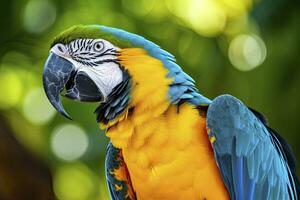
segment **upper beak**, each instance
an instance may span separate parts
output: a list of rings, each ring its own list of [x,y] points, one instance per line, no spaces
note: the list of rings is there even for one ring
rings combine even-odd
[[[61,102],[60,94],[66,86],[66,91],[65,96],[69,98],[81,101],[90,102],[98,102],[103,100],[103,95],[94,82],[87,74],[81,71],[77,72],[75,66],[69,61],[63,58],[52,52],[51,52],[46,62],[44,67],[43,78],[43,84],[45,92],[49,100],[56,110],[57,110],[64,116],[69,119],[72,119],[69,115],[65,110]]]

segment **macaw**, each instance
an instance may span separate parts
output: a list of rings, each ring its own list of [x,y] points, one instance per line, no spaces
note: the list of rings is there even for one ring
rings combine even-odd
[[[76,25],[57,35],[51,46],[50,54],[45,64],[43,74],[43,85],[47,96],[52,105],[64,116],[72,119],[63,107],[60,95],[83,102],[101,102],[95,111],[99,125],[110,139],[107,149],[105,164],[107,184],[112,200],[178,200],[221,200],[225,199],[246,200],[297,200],[299,196],[299,182],[296,176],[295,160],[289,146],[276,131],[268,126],[265,118],[258,112],[248,107],[232,95],[222,95],[211,100],[200,94],[196,88],[194,80],[176,63],[174,56],[150,41],[138,35],[114,28],[96,25]]]

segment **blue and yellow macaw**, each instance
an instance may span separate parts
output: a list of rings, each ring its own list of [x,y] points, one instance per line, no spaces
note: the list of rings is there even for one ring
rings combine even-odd
[[[183,71],[176,61],[173,55],[163,50],[159,46],[140,36],[119,29],[95,25],[78,25],[70,28],[57,36],[51,46],[50,54],[44,68],[43,83],[47,97],[55,108],[66,117],[71,118],[63,107],[59,96],[63,89],[66,97],[84,102],[100,102],[100,106],[96,109],[97,121],[110,139],[105,160],[107,182],[112,200],[178,200],[221,200],[225,199],[246,200],[297,200],[299,195],[299,182],[296,176],[294,159],[289,146],[273,129],[269,128],[264,117],[254,110],[249,108],[236,98],[229,95],[219,96],[212,101],[199,93],[192,78]]]

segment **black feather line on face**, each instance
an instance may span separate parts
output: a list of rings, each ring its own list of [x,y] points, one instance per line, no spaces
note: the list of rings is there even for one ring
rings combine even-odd
[[[94,39],[78,39],[67,46],[68,51],[70,56],[76,61],[81,64],[86,66],[95,67],[98,65],[108,62],[112,62],[117,63],[118,59],[112,59],[96,60],[104,56],[116,56],[116,58],[119,54],[117,50],[113,48],[111,48],[107,49],[102,52],[91,52],[93,45]]]
[[[85,41],[81,39],[80,41],[80,45],[79,45],[82,49],[83,45],[83,41]]]
[[[78,51],[79,51],[79,45],[80,47],[79,40],[76,40],[76,44],[74,48],[75,50],[75,52],[74,53]]]
[[[87,44],[87,46],[92,47],[90,46],[94,41],[94,39],[90,39]]]
[[[97,114],[97,123],[102,122],[100,123],[106,124],[110,121],[114,119],[126,110],[128,106],[131,99],[131,78],[127,70],[126,71],[123,67],[119,67],[122,69],[123,75],[123,81],[116,86],[109,95],[106,102],[103,103],[93,112]]]

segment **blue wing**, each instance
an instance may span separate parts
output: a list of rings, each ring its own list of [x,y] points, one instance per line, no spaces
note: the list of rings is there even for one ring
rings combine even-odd
[[[105,164],[106,174],[106,176],[108,187],[110,194],[112,200],[136,200],[136,198],[131,182],[127,168],[122,155],[122,151],[121,150],[114,147],[111,142],[110,142],[107,148]]]
[[[290,150],[285,141],[274,131],[267,127],[266,123],[263,117],[255,111],[249,109],[239,100],[229,95],[223,95],[216,98],[210,105],[207,112],[207,125],[209,132],[209,136],[213,144],[213,148],[216,160],[225,184],[232,199],[237,200],[297,200],[299,193],[299,182],[295,174],[295,163]]]

